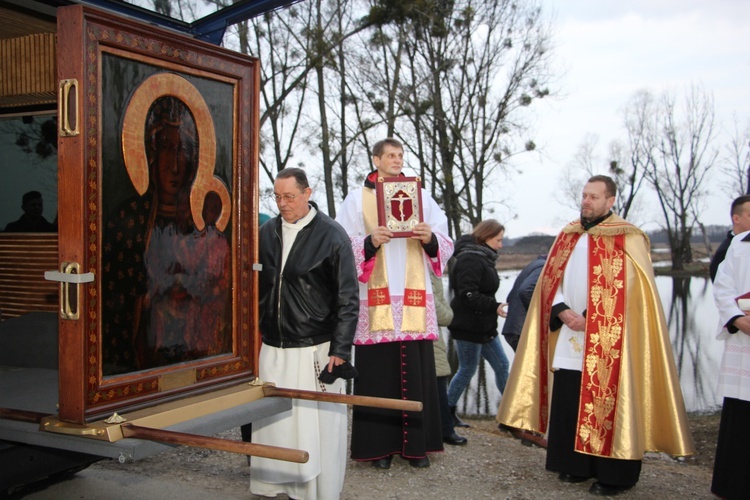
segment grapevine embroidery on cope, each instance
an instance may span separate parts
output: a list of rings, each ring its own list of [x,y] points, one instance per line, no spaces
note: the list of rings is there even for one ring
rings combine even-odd
[[[610,457],[612,450],[618,386],[621,366],[625,300],[624,235],[604,237],[591,235],[589,257],[589,292],[586,323],[586,341],[584,367],[582,378],[576,451]]]

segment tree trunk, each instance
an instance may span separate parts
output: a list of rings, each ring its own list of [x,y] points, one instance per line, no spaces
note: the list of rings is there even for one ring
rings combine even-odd
[[[684,252],[684,247],[681,238],[670,230],[668,233],[672,262],[672,271],[680,271],[684,270],[685,257]]]
[[[695,221],[698,225],[702,235],[707,254],[709,257],[713,255],[713,251],[709,236],[703,223],[699,221]]]

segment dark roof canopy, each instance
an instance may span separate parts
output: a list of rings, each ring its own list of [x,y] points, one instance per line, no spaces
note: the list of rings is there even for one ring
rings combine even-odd
[[[196,2],[201,10],[198,19],[186,20],[168,16],[135,4],[154,5],[150,0],[0,0],[0,7],[22,11],[30,11],[54,18],[56,7],[78,4],[88,5],[140,20],[147,23],[171,29],[217,45],[221,44],[227,28],[232,25],[301,0],[239,0],[229,6],[220,9],[216,6],[207,6],[202,2]]]

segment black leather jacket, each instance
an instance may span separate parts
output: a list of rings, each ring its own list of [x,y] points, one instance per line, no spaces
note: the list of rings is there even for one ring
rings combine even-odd
[[[341,226],[325,214],[318,212],[310,223],[300,231],[288,256],[284,270],[280,273],[282,242],[281,217],[277,216],[266,222],[260,229],[260,297],[259,301],[260,327],[263,342],[271,346],[285,348],[306,347],[331,341],[329,354],[349,361],[359,313],[359,289],[354,259],[350,239]]]

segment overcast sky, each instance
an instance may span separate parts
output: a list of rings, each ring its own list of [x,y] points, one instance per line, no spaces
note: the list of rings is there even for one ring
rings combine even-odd
[[[507,237],[517,237],[533,232],[557,233],[566,222],[577,217],[577,212],[555,201],[555,186],[559,184],[564,167],[570,162],[587,133],[597,133],[602,155],[613,138],[626,138],[622,124],[622,110],[629,98],[639,89],[648,88],[657,94],[670,89],[682,97],[691,83],[698,83],[714,95],[720,144],[727,143],[733,112],[738,115],[743,126],[750,124],[750,0],[632,0],[618,2],[603,0],[544,0],[544,9],[555,18],[556,65],[564,74],[557,83],[560,96],[543,100],[536,108],[535,120],[538,132],[534,138],[542,153],[525,155],[522,164],[524,173],[513,181],[509,202],[520,213],[515,220],[505,220]],[[703,222],[707,224],[729,224],[728,211],[732,196],[719,193],[719,186],[714,184]],[[639,222],[647,229],[654,229],[661,222],[654,192],[648,189],[642,202],[648,209]]]

